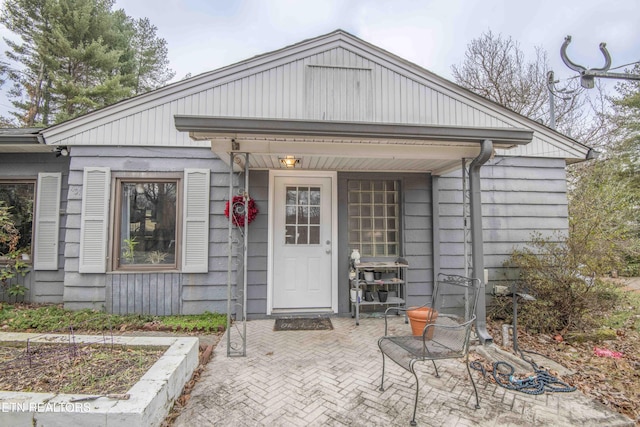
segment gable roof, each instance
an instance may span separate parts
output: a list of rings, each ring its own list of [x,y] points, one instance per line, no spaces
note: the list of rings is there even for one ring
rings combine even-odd
[[[545,126],[475,94],[427,70],[341,30],[310,39],[160,88],[51,127],[42,131],[48,144],[77,145],[209,146],[208,141],[191,141],[188,134],[177,130],[174,124],[174,116],[206,116],[266,119],[352,121],[366,123],[389,123],[455,127],[502,128],[533,130],[533,143],[511,150],[508,154],[565,158],[571,161],[584,159],[590,151],[588,147]],[[347,93],[349,87],[356,87],[358,92]]]

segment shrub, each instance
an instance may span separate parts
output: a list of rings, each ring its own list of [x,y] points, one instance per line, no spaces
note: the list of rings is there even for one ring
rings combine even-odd
[[[587,267],[582,261],[587,254],[581,253],[577,247],[568,243],[566,238],[556,235],[554,239],[544,238],[536,234],[526,248],[515,250],[505,264],[508,267],[517,269],[519,276],[517,283],[518,288],[535,297],[535,301],[529,301],[518,306],[518,322],[525,327],[543,332],[563,332],[582,329],[591,326],[598,319],[597,313],[602,313],[615,308],[619,298],[619,293],[615,291],[614,286],[597,279],[594,272]],[[497,308],[494,313],[512,313],[506,305],[512,305],[512,299],[496,299]]]

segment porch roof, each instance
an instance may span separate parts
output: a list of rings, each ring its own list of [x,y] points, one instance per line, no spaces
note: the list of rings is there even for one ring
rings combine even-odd
[[[177,130],[189,133],[193,140],[210,140],[212,150],[228,164],[230,152],[247,152],[251,154],[249,167],[253,169],[266,169],[281,168],[279,158],[289,155],[300,159],[301,169],[355,171],[393,171],[443,173],[459,167],[462,158],[473,159],[479,154],[481,141],[491,140],[495,148],[507,149],[529,143],[533,136],[533,131],[528,129],[434,126],[403,124],[247,118],[175,115],[174,119]]]
[[[0,128],[0,153],[27,153],[50,152],[55,148],[45,145],[42,137],[39,133],[42,128]]]

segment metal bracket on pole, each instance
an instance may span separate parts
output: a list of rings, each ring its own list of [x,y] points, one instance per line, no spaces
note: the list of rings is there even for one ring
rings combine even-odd
[[[606,43],[602,42],[600,43],[599,48],[604,56],[605,62],[604,66],[600,68],[587,68],[581,65],[575,63],[570,60],[567,55],[566,50],[572,39],[570,35],[567,35],[562,45],[560,51],[561,58],[567,67],[579,73],[581,77],[581,86],[588,89],[594,88],[594,81],[596,77],[601,78],[608,78],[630,80],[640,80],[640,75],[629,74],[625,73],[617,73],[609,72],[612,62],[611,57],[606,47]]]

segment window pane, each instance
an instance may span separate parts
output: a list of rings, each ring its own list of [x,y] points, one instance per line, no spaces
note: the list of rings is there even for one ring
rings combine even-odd
[[[294,206],[287,206],[286,209],[286,214],[285,223],[288,224],[296,224],[296,207]]]
[[[286,226],[286,229],[285,244],[295,244],[296,236],[296,227],[294,226]]]
[[[309,191],[308,187],[299,187],[299,199],[298,203],[301,205],[305,205],[309,204]]]
[[[360,247],[362,256],[397,256],[399,248],[398,217],[399,210],[398,201],[398,182],[391,180],[349,180],[348,185],[348,195],[349,205],[348,212],[349,220],[348,225],[349,247]]]
[[[120,265],[174,265],[176,261],[176,220],[177,182],[123,182],[121,190],[120,225]]]
[[[16,183],[0,182],[0,204],[10,208],[9,215],[19,233],[19,239],[14,250],[24,250],[24,252],[30,254],[31,250],[33,222],[33,210],[34,202],[35,184],[31,182],[27,183]],[[9,243],[0,243],[0,254],[6,254],[13,249],[9,247]]]
[[[306,226],[298,226],[298,233],[297,244],[308,244],[308,227]]]
[[[297,200],[297,192],[295,187],[287,187],[286,190],[286,205],[295,205]]]
[[[320,224],[320,208],[318,207],[310,207],[309,210],[309,220],[310,224]]]
[[[321,191],[320,187],[303,187],[287,187],[287,204],[285,208],[286,224],[292,226],[287,228],[285,243],[298,245],[319,244],[320,240],[320,226],[321,220],[320,215]],[[314,226],[309,226],[309,224],[314,224]]]
[[[320,205],[320,188],[316,187],[312,187],[310,190],[309,195],[309,203],[312,205]]]
[[[320,227],[318,226],[310,226],[309,229],[309,243],[312,244],[319,244],[320,242]]]
[[[307,207],[299,207],[298,210],[298,224],[308,224],[309,222],[309,208]]]

